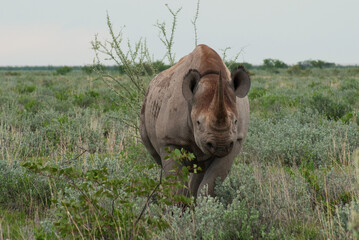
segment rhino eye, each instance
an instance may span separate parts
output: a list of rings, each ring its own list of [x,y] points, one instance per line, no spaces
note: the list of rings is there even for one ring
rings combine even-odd
[[[197,121],[197,125],[200,125],[200,121]]]
[[[237,124],[238,120],[237,122],[237,118],[234,122],[234,124]]]

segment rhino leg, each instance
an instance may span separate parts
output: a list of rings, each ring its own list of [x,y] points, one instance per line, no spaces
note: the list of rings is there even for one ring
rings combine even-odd
[[[197,196],[197,193],[200,185],[202,181],[205,174],[205,172],[200,172],[202,173],[195,173],[191,174],[190,182],[189,186],[192,196]]]
[[[200,184],[198,189],[197,196],[203,194],[213,196],[215,196],[214,191],[215,186],[215,182],[219,177],[221,182],[223,182],[227,176],[230,170],[235,158],[238,154],[239,153],[239,148],[234,148],[238,150],[233,151],[228,155],[225,157],[221,158],[217,158],[214,160],[206,171],[204,175],[203,179]],[[201,193],[202,189],[203,190],[206,185],[207,185],[208,189],[207,188],[208,192],[204,193]]]
[[[215,182],[217,178],[220,178],[220,181],[223,182],[227,176],[231,167],[233,163],[233,159],[216,158],[207,170],[204,175],[203,179],[198,188],[197,196],[202,194],[206,195],[215,196],[214,191],[215,186]],[[205,186],[207,186],[207,192],[203,193],[201,193]]]

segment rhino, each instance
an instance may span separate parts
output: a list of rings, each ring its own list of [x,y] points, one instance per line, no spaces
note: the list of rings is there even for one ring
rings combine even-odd
[[[140,120],[140,134],[144,145],[157,163],[163,167],[165,177],[171,174],[177,163],[174,159],[165,159],[168,154],[168,149],[184,149],[194,154],[195,159],[191,161],[184,161],[180,164],[184,166],[199,166],[201,170],[191,172],[187,188],[182,189],[182,193],[188,196],[191,194],[196,197],[201,194],[215,196],[214,190],[217,179],[224,181],[227,176],[236,157],[240,152],[248,130],[249,122],[249,103],[247,95],[251,85],[249,73],[241,65],[230,73],[220,56],[211,48],[205,45],[198,45],[191,53],[183,57],[172,67],[159,73],[150,83],[141,109]]]

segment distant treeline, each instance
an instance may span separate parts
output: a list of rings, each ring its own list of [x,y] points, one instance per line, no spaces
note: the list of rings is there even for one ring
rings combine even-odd
[[[295,66],[301,69],[318,68],[347,68],[358,67],[358,65],[341,65],[330,62],[326,62],[321,60],[307,60],[299,62],[293,65],[289,65],[280,60],[276,59],[264,59],[262,65],[255,65],[245,62],[238,62],[230,61],[226,62],[227,67],[231,70],[241,64],[248,69],[262,69],[264,70],[283,69]],[[119,65],[121,66],[116,65],[108,66],[98,64],[96,65],[74,66],[0,66],[0,71],[53,71],[59,74],[62,74],[62,72],[69,72],[69,69],[74,70],[80,70],[88,74],[91,74],[97,71],[116,71],[123,75],[126,71],[125,66]],[[157,61],[152,63],[144,63],[139,66],[143,69],[144,73],[151,74],[157,73],[169,68],[171,66],[167,64],[160,61]]]
[[[298,67],[302,69],[317,68],[349,68],[358,67],[358,65],[341,65],[330,62],[328,62],[320,60],[307,60],[296,63],[298,64],[291,65],[287,64],[281,60],[268,58],[269,59],[264,59],[262,64],[260,65],[254,65],[245,62],[241,63],[230,62],[226,62],[227,67],[232,68],[233,66],[237,66],[238,64],[242,64],[245,68],[250,69],[265,69],[263,70],[272,69],[285,69],[293,67]]]

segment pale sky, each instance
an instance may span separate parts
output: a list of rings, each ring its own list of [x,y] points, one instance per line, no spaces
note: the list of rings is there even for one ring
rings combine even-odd
[[[47,65],[78,65],[91,64],[95,56],[90,43],[97,33],[101,39],[109,38],[106,22],[106,11],[108,11],[115,31],[126,25],[123,32],[132,41],[137,41],[140,37],[146,38],[150,50],[158,60],[166,53],[158,37],[158,31],[153,25],[158,21],[166,21],[169,29],[172,18],[164,4],[168,3],[173,10],[183,7],[179,14],[174,49],[177,60],[194,49],[194,33],[191,21],[195,14],[196,0],[57,0],[0,0],[0,66]],[[309,59],[318,59],[341,64],[359,64],[359,0],[266,0],[201,0],[198,24],[198,42],[209,45],[222,55],[221,49],[232,47],[228,54],[230,58],[243,49],[238,61],[244,61],[254,64],[261,64],[264,58],[279,59],[290,64]]]

